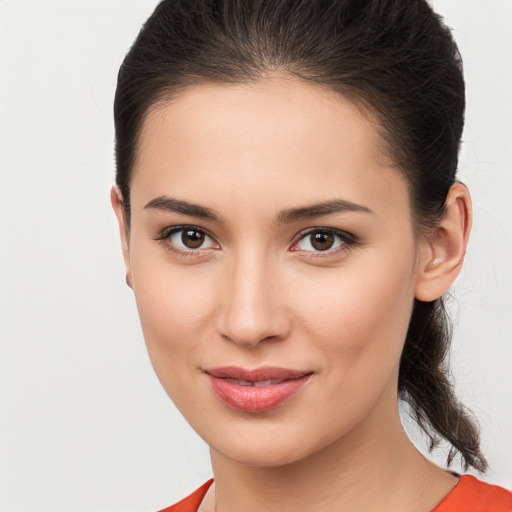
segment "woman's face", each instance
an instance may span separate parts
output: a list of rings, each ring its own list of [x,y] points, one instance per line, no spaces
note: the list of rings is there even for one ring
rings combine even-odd
[[[187,420],[214,450],[231,459],[255,465],[280,465],[302,459],[334,443],[342,443],[360,432],[374,432],[396,418],[397,379],[400,356],[410,317],[418,278],[418,250],[412,224],[406,183],[380,148],[376,127],[351,102],[318,86],[292,80],[276,79],[249,85],[199,85],[188,88],[172,102],[162,103],[150,112],[143,126],[131,191],[131,225],[125,255],[149,353],[160,382]]]

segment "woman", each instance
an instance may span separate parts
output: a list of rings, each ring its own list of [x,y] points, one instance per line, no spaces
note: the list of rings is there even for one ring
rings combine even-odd
[[[128,283],[134,291],[151,360],[162,385],[191,425],[209,443],[215,479],[169,511],[357,510],[399,511],[512,510],[512,495],[505,490],[437,467],[418,452],[401,427],[397,399],[409,402],[417,421],[435,444],[444,439],[452,445],[447,465],[459,453],[466,467],[486,470],[474,420],[453,394],[444,360],[450,341],[442,299],[460,271],[471,226],[470,192],[455,177],[464,110],[464,85],[458,51],[449,33],[424,0],[319,1],[264,0],[254,1],[162,1],[144,27],[120,69],[115,104],[117,176],[111,199],[119,222]]]

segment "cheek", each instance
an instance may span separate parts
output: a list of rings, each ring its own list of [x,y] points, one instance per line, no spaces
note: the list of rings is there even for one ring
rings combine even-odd
[[[411,313],[414,297],[411,282],[411,259],[400,261],[390,258],[387,262],[380,260],[381,265],[367,265],[364,273],[361,268],[334,273],[315,280],[309,279],[302,286],[301,311],[296,311],[298,328],[302,334],[303,348],[319,364],[318,387],[322,392],[311,401],[303,422],[311,418],[321,419],[322,429],[314,430],[317,444],[328,444],[341,435],[350,431],[372,411],[385,394],[388,413],[394,409],[399,363]]]
[[[305,278],[300,288],[303,292],[301,302],[302,310],[298,316],[303,322],[303,328],[307,333],[307,338],[314,341],[315,347],[327,357],[326,365],[334,372],[338,372],[346,378],[353,377],[354,381],[365,382],[370,374],[375,373],[384,377],[397,368],[411,315],[414,298],[413,275],[413,258],[405,256],[400,258],[395,255],[388,257],[384,254],[381,258],[366,260],[362,256],[354,267],[347,265],[341,272],[339,268],[330,275],[326,272],[324,276],[315,280]]]
[[[175,268],[163,257],[150,259],[146,251],[137,251],[132,256],[132,268],[133,286],[142,327],[149,355],[156,373],[168,393],[175,399],[175,389],[180,387],[186,378],[190,379],[190,372],[196,370],[199,364],[196,359],[201,341],[213,334],[212,330],[215,305],[215,289],[213,277],[207,268],[203,270],[195,266]]]

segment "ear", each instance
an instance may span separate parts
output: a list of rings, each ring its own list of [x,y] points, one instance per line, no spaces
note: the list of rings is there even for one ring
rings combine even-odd
[[[425,243],[421,246],[419,264],[419,276],[416,284],[415,297],[421,301],[430,302],[442,296],[450,287],[460,272],[464,258],[472,223],[472,215],[471,198],[468,190],[462,183],[455,183],[450,189],[445,203],[446,211],[440,223],[433,233],[426,236]]]
[[[112,206],[117,218],[118,222],[122,248],[123,257],[126,271],[126,283],[133,289],[132,281],[130,255],[129,238],[129,228],[126,219],[125,211],[122,194],[120,190],[117,186],[113,186],[110,193]]]

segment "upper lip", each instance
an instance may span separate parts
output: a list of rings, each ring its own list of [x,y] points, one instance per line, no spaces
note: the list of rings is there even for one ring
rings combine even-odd
[[[310,371],[297,370],[279,367],[261,367],[253,369],[246,369],[235,366],[227,366],[223,367],[208,368],[204,370],[208,375],[219,378],[237,379],[243,381],[250,381],[255,382],[271,380],[283,380],[299,378],[314,373]]]

